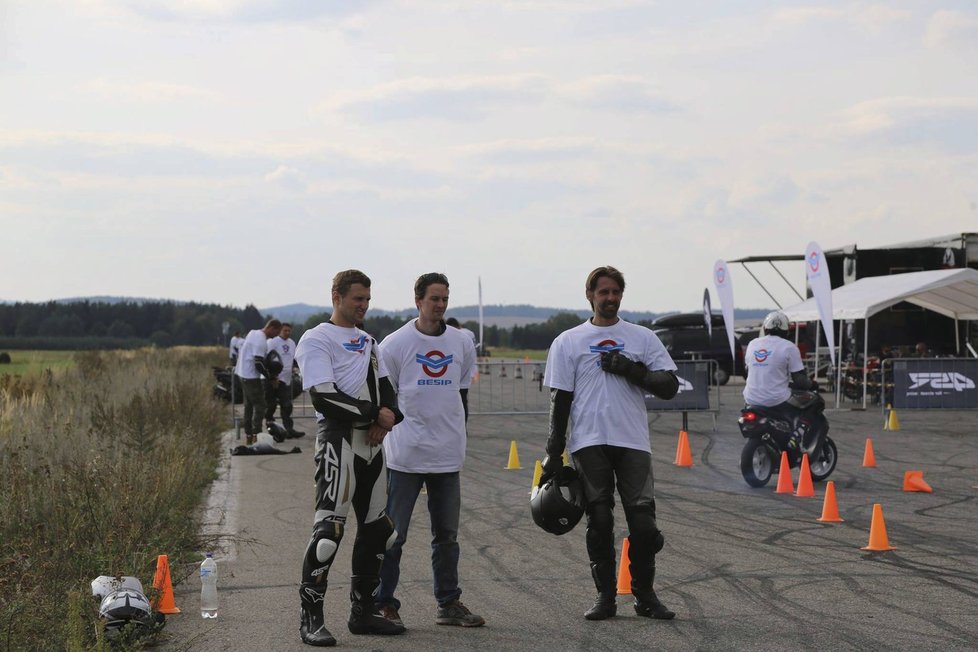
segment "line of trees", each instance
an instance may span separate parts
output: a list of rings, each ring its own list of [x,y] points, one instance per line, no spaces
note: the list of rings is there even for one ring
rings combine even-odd
[[[159,302],[127,302],[111,303],[81,301],[68,303],[17,303],[0,305],[0,347],[12,349],[57,349],[124,348],[152,345],[163,347],[178,345],[218,345],[225,341],[222,329],[223,322],[229,322],[229,333],[261,327],[267,319],[251,304],[242,309],[214,304]]]
[[[227,340],[221,327],[225,321],[229,324],[229,334],[239,331],[245,334],[252,329],[262,327],[270,317],[250,304],[243,309],[213,304],[161,302],[124,302],[112,303],[81,301],[68,303],[57,302],[0,304],[0,349],[103,349],[132,348],[150,345],[161,347],[180,345],[224,345]],[[508,328],[493,326],[484,327],[484,346],[523,349],[547,349],[558,334],[581,323],[584,318],[572,312],[560,312],[543,322]],[[373,317],[367,316],[364,327],[380,341],[414,316],[384,315]],[[293,339],[298,340],[304,331],[328,319],[329,312],[311,316],[302,324],[293,324]],[[469,319],[463,325],[478,334],[478,322]]]

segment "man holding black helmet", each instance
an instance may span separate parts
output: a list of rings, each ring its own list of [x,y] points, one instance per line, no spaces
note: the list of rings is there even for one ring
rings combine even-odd
[[[617,615],[613,508],[616,483],[629,528],[631,586],[637,615],[659,619],[671,619],[676,615],[661,603],[654,592],[655,556],[665,542],[656,522],[648,422],[644,396],[647,392],[668,400],[679,391],[675,365],[662,343],[649,329],[622,320],[617,316],[625,285],[622,273],[610,265],[594,269],[586,279],[586,295],[594,315],[586,322],[559,335],[550,347],[544,381],[551,390],[550,429],[541,484],[562,471],[562,454],[566,445],[583,486],[587,519],[586,541],[593,579],[598,592],[594,605],[584,614],[588,620],[602,620]],[[573,424],[569,442],[566,437],[569,421]]]

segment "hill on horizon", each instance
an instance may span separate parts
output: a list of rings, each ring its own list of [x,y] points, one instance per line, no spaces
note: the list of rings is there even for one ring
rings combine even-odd
[[[544,322],[554,315],[560,313],[574,313],[583,320],[592,314],[588,310],[553,307],[543,307],[526,304],[492,304],[483,306],[485,325],[506,328]],[[333,307],[303,303],[292,303],[283,305],[258,308],[259,312],[281,320],[301,324],[311,316],[330,312]],[[113,305],[123,303],[145,304],[150,303],[171,303],[179,305],[193,302],[170,299],[99,295],[94,296],[53,299],[51,302],[65,304],[87,302]],[[674,310],[657,312],[645,311],[621,310],[622,317],[632,322],[651,321],[661,316],[680,312]],[[479,305],[464,305],[450,308],[447,314],[464,322],[478,320]],[[414,317],[417,310],[412,306],[397,310],[371,308],[370,315],[377,316]],[[738,320],[762,319],[771,308],[735,309],[735,315]],[[49,303],[41,302],[8,301],[0,299],[0,304],[29,303]]]

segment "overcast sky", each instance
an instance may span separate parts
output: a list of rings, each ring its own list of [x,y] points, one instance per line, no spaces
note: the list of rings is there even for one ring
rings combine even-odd
[[[0,299],[34,301],[87,295],[118,295],[266,306],[297,302],[329,304],[329,280],[336,271],[356,266],[373,278],[373,307],[399,310],[412,305],[413,279],[427,270],[448,273],[454,305],[475,303],[481,275],[484,301],[584,308],[583,281],[590,268],[607,263],[621,268],[628,284],[623,307],[636,310],[697,310],[710,279],[713,261],[753,255],[802,253],[812,239],[827,249],[853,243],[865,248],[978,229],[978,9],[974,2],[649,2],[630,0],[0,0]],[[737,265],[730,270],[738,308],[772,304]],[[805,275],[800,264],[784,270],[801,287]]]

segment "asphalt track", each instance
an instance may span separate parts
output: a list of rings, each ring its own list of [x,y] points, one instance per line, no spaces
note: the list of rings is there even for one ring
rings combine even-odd
[[[678,615],[674,621],[652,621],[634,615],[630,596],[619,596],[619,617],[594,623],[581,617],[595,594],[587,567],[583,524],[561,538],[536,529],[528,513],[528,498],[534,459],[541,456],[546,429],[545,415],[475,416],[469,420],[468,454],[463,479],[460,576],[464,602],[488,621],[484,628],[466,629],[435,625],[424,495],[418,503],[404,553],[399,593],[407,634],[395,637],[354,636],[347,631],[350,555],[354,532],[348,530],[332,570],[326,608],[328,625],[342,648],[360,650],[636,650],[946,650],[978,648],[978,436],[978,414],[971,412],[900,412],[901,430],[885,432],[879,410],[828,412],[840,459],[833,478],[843,524],[820,523],[824,489],[818,483],[814,499],[774,493],[774,485],[752,490],[742,479],[738,463],[743,442],[736,425],[740,387],[733,382],[724,388],[716,432],[709,414],[690,414],[689,435],[694,467],[673,466],[681,417],[676,414],[650,415],[659,524],[667,538],[658,560],[657,593]],[[293,442],[303,448],[301,456],[233,457],[214,498],[224,517],[217,529],[234,535],[234,543],[220,553],[220,618],[208,621],[197,616],[199,585],[192,567],[174,567],[176,603],[185,613],[168,618],[166,649],[219,650],[309,650],[299,642],[297,580],[313,514],[312,443],[308,437]],[[882,505],[888,537],[895,552],[866,552],[874,502]],[[918,468],[935,491],[931,494],[902,492],[903,473]],[[523,470],[504,470],[511,440],[517,440]],[[873,438],[877,468],[861,467],[866,438]],[[619,554],[625,525],[619,508],[616,512]]]

